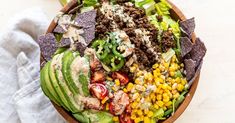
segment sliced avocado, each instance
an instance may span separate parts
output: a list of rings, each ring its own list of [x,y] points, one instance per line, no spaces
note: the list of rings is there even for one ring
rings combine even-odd
[[[83,123],[113,123],[113,115],[109,113],[104,111],[92,110],[86,110],[81,113],[75,114],[72,115],[77,119],[77,120]]]
[[[84,96],[89,96],[90,94],[88,86],[88,80],[89,80],[88,76],[86,76],[81,72],[80,71],[79,77],[79,81],[82,85],[82,89]]]
[[[74,60],[75,56],[73,52],[72,54],[72,51],[66,51],[64,54],[63,58],[62,59],[62,72],[65,80],[70,90],[74,95],[79,94],[79,90],[75,83],[74,82],[70,73],[71,69],[70,68],[71,65],[73,60]]]
[[[79,94],[82,96],[86,96],[90,95],[88,88],[88,86],[90,82],[90,67],[89,62],[87,58],[78,56],[78,57],[75,58],[70,66],[70,71],[68,75],[71,76],[72,80],[71,82],[73,82],[75,84],[79,91]],[[82,73],[82,75],[79,74]],[[82,78],[79,78],[80,77]]]
[[[40,75],[41,87],[43,91],[46,95],[47,97],[48,95],[49,99],[56,103],[56,104],[60,106],[60,99],[59,99],[57,94],[55,93],[54,88],[53,88],[49,79],[50,79],[48,75],[48,71],[49,61],[42,69],[40,73]]]
[[[89,117],[85,116],[81,113],[80,112],[72,115],[80,122],[83,123],[91,123]]]
[[[67,100],[65,96],[60,87],[60,83],[57,81],[55,67],[57,63],[58,65],[58,61],[59,63],[62,57],[61,58],[61,54],[57,54],[59,55],[55,55],[52,60],[49,66],[49,76],[53,86],[55,90],[55,91],[61,100],[61,105],[67,110],[71,111],[71,109]]]
[[[54,54],[54,56],[61,53],[65,52],[68,48],[61,47],[59,48],[58,48]]]

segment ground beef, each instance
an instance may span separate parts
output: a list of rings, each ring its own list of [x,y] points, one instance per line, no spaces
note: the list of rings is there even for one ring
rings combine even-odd
[[[172,32],[168,30],[169,31],[164,31],[162,35],[162,40],[161,41],[162,47],[162,51],[165,52],[170,48],[174,48],[176,45],[175,41],[174,40],[173,33]]]
[[[99,39],[105,38],[105,34],[108,32],[112,32],[110,31],[113,30],[111,26],[107,26],[110,25],[111,25],[112,21],[113,20],[109,20],[106,16],[102,14],[102,13],[98,8],[97,12],[96,23],[96,29],[95,31],[96,37],[101,38]]]

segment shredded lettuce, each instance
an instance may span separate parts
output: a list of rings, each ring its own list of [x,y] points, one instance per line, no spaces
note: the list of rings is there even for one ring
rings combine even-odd
[[[86,7],[95,6],[98,2],[98,0],[83,0],[83,4],[85,8]],[[79,1],[81,0],[77,0]]]
[[[172,8],[170,4],[165,0],[159,0],[161,1],[156,4],[155,3],[155,7],[157,11],[158,15],[164,16],[165,15],[169,15],[170,14],[169,10]]]

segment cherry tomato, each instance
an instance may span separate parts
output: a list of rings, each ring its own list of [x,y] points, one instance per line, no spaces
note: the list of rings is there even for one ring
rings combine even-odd
[[[97,83],[105,81],[105,75],[103,71],[96,71],[92,74],[91,83]]]
[[[102,84],[98,83],[94,83],[90,85],[90,90],[92,94],[96,97],[101,100],[105,98],[107,96],[108,92],[107,88]]]
[[[124,85],[128,83],[129,81],[128,76],[126,74],[119,72],[113,72],[112,74],[112,78],[116,79],[120,79],[119,80],[122,86],[123,85]]]
[[[109,112],[114,115],[115,115],[114,106],[113,102],[110,102],[109,105]]]
[[[125,114],[121,114],[119,117],[119,119],[120,123],[133,123],[133,120],[131,120],[130,115]]]

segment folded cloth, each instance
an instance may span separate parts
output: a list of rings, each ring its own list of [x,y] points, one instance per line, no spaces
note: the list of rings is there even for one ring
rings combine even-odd
[[[64,123],[65,121],[59,114],[55,109],[48,98],[44,95],[40,87],[40,73],[39,75],[40,67],[40,50],[38,45],[36,42],[37,37],[45,32],[49,24],[45,15],[41,9],[37,8],[35,8],[24,11],[12,19],[10,26],[6,29],[6,33],[2,34],[0,37],[0,96],[0,123]]]

